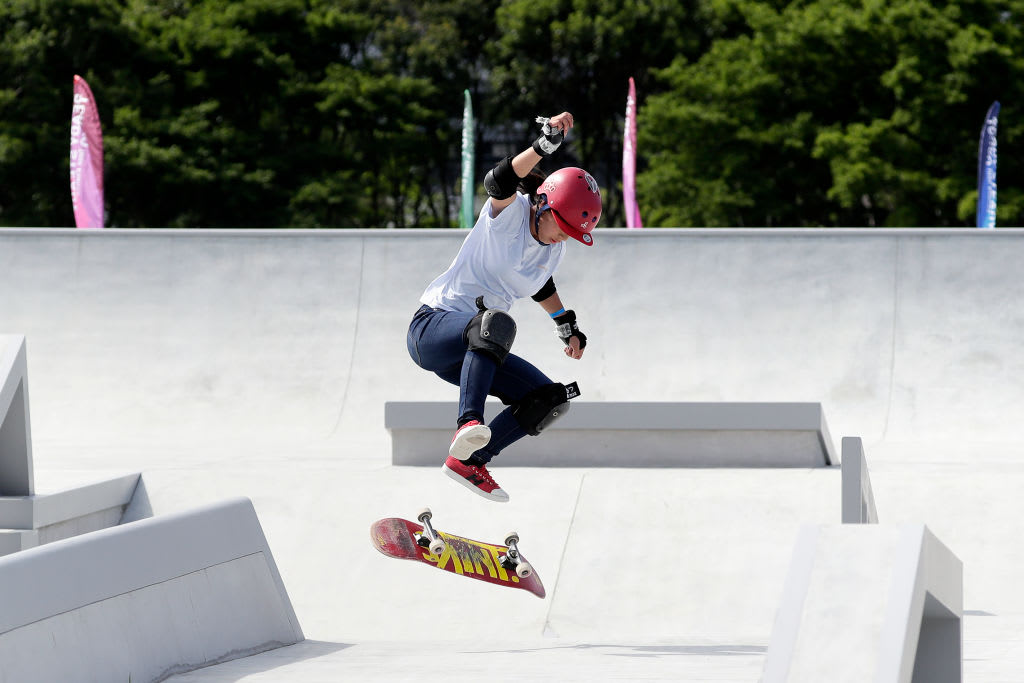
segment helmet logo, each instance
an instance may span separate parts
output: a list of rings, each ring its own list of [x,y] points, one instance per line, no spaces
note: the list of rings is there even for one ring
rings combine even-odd
[[[549,193],[556,191],[556,184],[552,180],[548,180],[544,186],[545,191]]]
[[[583,241],[587,244],[591,244],[593,239],[591,235],[589,234],[584,234],[582,237]]]

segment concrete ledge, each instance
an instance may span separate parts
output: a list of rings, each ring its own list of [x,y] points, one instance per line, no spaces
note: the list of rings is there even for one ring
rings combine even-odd
[[[0,497],[0,556],[14,552],[118,525],[140,481],[140,474],[134,473],[54,493],[20,497]]]
[[[823,467],[838,462],[820,403],[661,403],[592,402],[574,401],[569,413],[538,438],[525,438],[501,453],[500,466],[617,467]],[[385,402],[385,425],[392,437],[392,464],[438,466],[444,459],[453,432],[458,409],[454,402]],[[488,422],[505,407],[489,401],[484,414]]]
[[[73,680],[160,681],[171,675],[300,641],[304,638],[250,500],[238,499],[186,512],[148,519],[68,539],[0,558],[0,655],[6,680],[30,681]]]
[[[124,508],[131,500],[140,478],[139,472],[55,493],[21,497],[0,497],[0,528],[11,529],[39,529],[104,510],[117,507]]]
[[[838,683],[961,683],[962,675],[963,566],[960,560],[922,524],[895,526],[849,525],[807,526],[801,530],[793,555],[761,680],[765,683],[818,683],[823,680]]]

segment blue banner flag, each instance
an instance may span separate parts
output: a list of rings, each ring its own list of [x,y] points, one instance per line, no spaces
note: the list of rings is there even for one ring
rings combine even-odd
[[[997,188],[996,178],[997,158],[997,128],[1000,105],[997,100],[991,106],[987,113],[980,137],[978,164],[978,198],[976,219],[978,228],[994,228],[996,221],[996,210]]]
[[[462,142],[462,197],[460,213],[460,228],[471,228],[475,222],[474,201],[474,192],[475,184],[474,175],[475,157],[474,150],[475,138],[471,96],[468,88],[464,93],[464,108]]]

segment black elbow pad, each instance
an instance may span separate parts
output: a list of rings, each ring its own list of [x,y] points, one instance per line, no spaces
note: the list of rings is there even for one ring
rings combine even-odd
[[[501,200],[512,197],[516,192],[520,179],[512,168],[512,156],[506,156],[490,171],[486,175],[484,179],[484,187],[490,197]]]
[[[556,291],[556,287],[553,278],[550,278],[538,292],[531,297],[534,301],[539,303],[553,295]]]

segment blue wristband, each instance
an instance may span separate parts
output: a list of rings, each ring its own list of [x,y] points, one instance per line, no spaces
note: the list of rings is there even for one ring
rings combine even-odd
[[[551,318],[555,318],[566,313],[565,307],[561,308],[557,311],[549,314]]]

